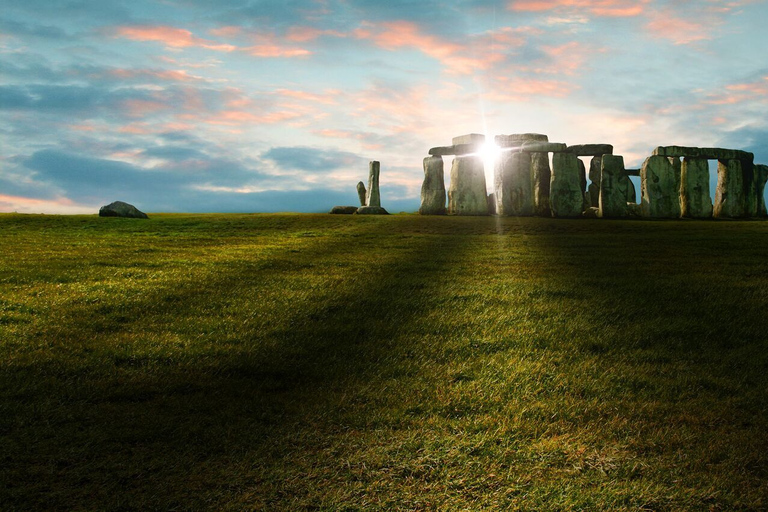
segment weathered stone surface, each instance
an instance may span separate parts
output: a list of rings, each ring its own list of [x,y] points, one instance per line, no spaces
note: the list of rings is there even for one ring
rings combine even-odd
[[[627,203],[627,217],[633,217],[637,218],[642,217],[642,208],[641,204],[633,203]]]
[[[681,167],[679,158],[674,157],[670,158],[662,156],[651,156],[646,159],[641,169],[641,202],[642,216],[650,218],[679,218],[681,213],[680,200]]]
[[[547,142],[548,140],[547,135],[534,133],[524,133],[521,134],[496,135],[494,138],[496,145],[500,147],[515,147],[521,145],[522,142],[530,141]]]
[[[357,212],[358,208],[357,206],[334,206],[329,213],[332,214],[353,214]]]
[[[640,173],[641,169],[637,168],[639,169],[625,169],[625,173],[629,176],[640,176]]]
[[[460,144],[449,146],[431,148],[428,153],[429,155],[436,156],[442,156],[461,155],[472,154],[480,152],[483,146],[482,144],[473,144]]]
[[[148,219],[149,217],[143,212],[142,212],[132,205],[121,201],[117,201],[101,207],[99,211],[99,217],[118,217],[131,218]]]
[[[708,218],[712,217],[713,207],[710,191],[710,180],[708,162],[706,158],[692,157],[687,157],[682,160],[681,173],[680,200],[681,204],[681,216],[689,218]]]
[[[585,165],[582,160],[577,158],[578,167],[579,171],[579,177],[582,194],[586,191],[587,187],[587,175]]]
[[[582,215],[583,217],[587,218],[594,219],[599,217],[599,209],[595,207],[589,207],[587,208],[586,208]]]
[[[654,149],[653,156],[680,157],[686,157],[693,158],[697,157],[709,159],[727,160],[734,159],[745,161],[753,161],[754,157],[753,153],[739,150],[720,148],[704,148],[676,146],[661,146]]]
[[[535,141],[530,141],[526,142],[523,142],[520,148],[520,151],[529,152],[554,153],[563,152],[567,152],[567,145],[563,143],[537,142]]]
[[[712,159],[725,160],[736,159],[742,161],[742,163],[746,162],[753,163],[754,159],[754,155],[753,153],[740,150],[717,148],[700,148],[700,156],[705,158]]]
[[[768,165],[756,164],[754,166],[754,173],[755,193],[757,197],[756,216],[761,217],[768,217],[768,211],[766,207],[765,195],[766,182],[768,182]]]
[[[451,169],[450,182],[448,193],[448,213],[458,215],[488,215],[486,184],[483,159],[478,156],[464,156],[454,158]]]
[[[742,161],[735,159],[724,161],[718,161],[718,179],[713,212],[713,216],[717,218],[739,218],[745,216],[745,200]]]
[[[531,154],[506,151],[500,153],[495,163],[494,171],[495,175],[494,183],[495,187],[496,209],[497,214],[501,216],[529,216],[534,214],[534,201],[532,175],[532,163]]]
[[[588,187],[588,190],[590,206],[597,208],[599,207],[600,184],[601,178],[601,163],[602,159],[601,156],[595,156],[590,160],[589,179],[590,183]]]
[[[679,157],[698,157],[701,151],[700,148],[694,147],[672,146],[659,146],[653,150],[652,156]]]
[[[421,204],[418,212],[423,215],[444,215],[446,212],[446,193],[444,181],[444,169],[442,157],[437,156],[425,157],[423,161],[424,179],[421,190]]]
[[[358,195],[360,203],[360,206],[365,206],[366,204],[366,189],[364,184],[361,180],[357,185],[356,188]]]
[[[626,216],[627,212],[626,191],[627,183],[629,179],[624,171],[624,164],[622,156],[614,155],[603,155],[601,159],[601,171],[599,205],[599,216],[605,218],[613,218]]]
[[[579,171],[578,158],[570,153],[555,153],[553,157],[550,190],[550,206],[553,217],[580,217],[584,208],[584,196],[581,186]]]
[[[531,167],[533,184],[534,206],[536,215],[550,217],[551,213],[549,200],[550,192],[551,172],[548,154],[544,153],[531,153]]]
[[[461,136],[453,137],[452,142],[453,145],[466,144],[478,144],[482,145],[486,141],[485,135],[481,134],[472,133],[464,135]]]
[[[567,146],[567,150],[578,156],[586,156],[599,157],[605,154],[613,154],[613,146],[609,144],[584,144],[582,145],[575,145]]]
[[[490,215],[495,215],[496,213],[496,202],[495,193],[490,193],[487,197],[488,210]]]
[[[381,207],[379,184],[380,162],[376,161],[369,161],[369,181],[366,199],[366,206]]]
[[[362,206],[356,210],[356,214],[388,215],[387,210],[379,206]]]

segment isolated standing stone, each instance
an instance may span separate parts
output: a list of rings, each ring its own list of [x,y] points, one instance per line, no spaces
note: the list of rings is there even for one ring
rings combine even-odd
[[[768,217],[768,211],[766,208],[765,196],[764,196],[766,184],[768,181],[768,165],[756,164],[754,167],[754,175],[755,191],[757,198],[756,216],[761,217]]]
[[[551,215],[549,198],[550,194],[551,171],[549,161],[549,157],[547,153],[532,153],[531,167],[533,180],[533,190],[535,211],[537,215],[549,217]]]
[[[360,203],[360,206],[366,206],[366,189],[364,184],[361,180],[359,183],[358,181],[357,187],[356,187]]]
[[[379,207],[381,206],[379,184],[380,162],[376,161],[369,161],[369,182],[366,199],[366,206],[374,206]]]
[[[577,157],[570,153],[554,153],[553,160],[550,193],[550,204],[552,215],[556,217],[580,217],[584,208],[584,194],[581,188],[581,182]]]
[[[742,161],[735,159],[724,161],[718,161],[718,178],[713,215],[718,218],[739,218],[745,216],[745,200]]]
[[[627,212],[626,189],[629,179],[624,170],[624,161],[621,155],[602,155],[601,164],[600,189],[599,202],[599,216],[604,218],[621,217],[626,216]]]
[[[708,161],[704,158],[690,157],[685,157],[682,162],[680,195],[681,203],[681,216],[691,218],[711,218],[713,211],[713,206],[710,191],[710,181]]]
[[[450,184],[448,192],[448,213],[458,215],[488,215],[487,194],[483,159],[478,156],[461,156],[453,159],[450,178]]]
[[[120,201],[117,201],[101,207],[99,211],[99,217],[118,217],[131,218],[148,219],[147,215],[139,210],[133,205]]]
[[[418,212],[423,215],[444,215],[446,212],[446,192],[444,182],[444,169],[442,157],[437,156],[424,157],[423,163],[424,179],[421,190],[421,204]]]
[[[527,153],[508,151],[501,151],[495,163],[495,177],[494,182],[497,187],[495,191],[497,214],[501,216],[531,216],[534,212],[534,203],[533,186],[531,170],[531,154]]]
[[[681,167],[679,158],[660,156],[649,156],[643,164],[641,170],[641,209],[643,217],[656,218],[679,218],[681,213],[680,204],[680,185],[681,181],[680,172]]]
[[[601,175],[601,168],[602,156],[595,156],[590,160],[589,179],[590,183],[588,189],[591,207],[599,208],[600,187]]]

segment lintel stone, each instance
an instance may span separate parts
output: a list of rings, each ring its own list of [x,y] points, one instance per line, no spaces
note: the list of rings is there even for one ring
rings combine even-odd
[[[513,147],[518,146],[523,142],[529,141],[548,142],[548,139],[547,135],[535,133],[524,133],[522,134],[495,135],[494,140],[498,147]]]
[[[456,144],[451,146],[435,147],[429,150],[428,154],[432,156],[438,156],[461,155],[471,154],[479,152],[482,148],[482,144],[472,143],[468,143],[464,144]]]
[[[559,153],[568,152],[567,145],[563,143],[558,143],[542,142],[530,141],[528,142],[524,142],[520,148],[520,152]]]
[[[585,144],[581,145],[571,145],[566,148],[577,156],[601,156],[604,154],[613,154],[613,146],[609,144]]]
[[[453,145],[466,144],[484,144],[486,139],[484,134],[471,133],[469,134],[453,137],[452,142]]]

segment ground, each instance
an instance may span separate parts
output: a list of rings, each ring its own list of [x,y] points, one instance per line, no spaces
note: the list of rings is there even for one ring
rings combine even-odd
[[[768,495],[768,222],[563,220],[530,218],[306,215],[151,215],[151,220],[0,214],[0,509],[93,510],[766,510]]]

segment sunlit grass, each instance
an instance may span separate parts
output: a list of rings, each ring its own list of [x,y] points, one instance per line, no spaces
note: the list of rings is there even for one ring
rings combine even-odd
[[[2,345],[0,509],[462,510],[765,510],[768,498],[768,224],[757,222],[642,222],[392,216],[268,215],[154,215],[150,221],[80,217],[0,215],[0,341]]]

